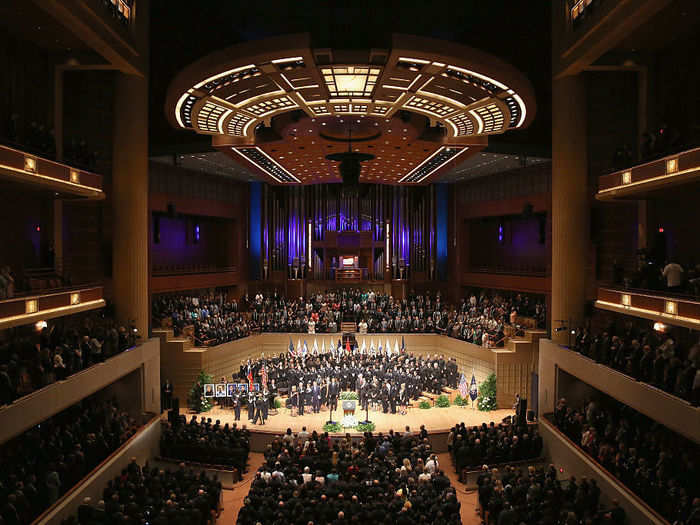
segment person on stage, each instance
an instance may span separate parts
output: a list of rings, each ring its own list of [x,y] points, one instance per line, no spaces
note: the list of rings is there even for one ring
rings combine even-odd
[[[262,394],[258,394],[254,399],[255,415],[254,414],[253,424],[257,424],[258,420],[260,420],[262,425],[264,425],[263,408],[265,403],[264,403]]]
[[[299,417],[304,415],[305,401],[305,392],[304,387],[302,382],[299,383],[298,392],[298,413]]]
[[[240,421],[241,403],[240,394],[237,392],[235,392],[232,398],[233,407],[234,409],[235,421]]]
[[[396,386],[389,381],[389,403],[391,414],[396,414],[397,406],[397,393]]]
[[[269,400],[269,409],[274,409],[275,407],[274,403],[277,395],[278,389],[275,382],[275,379],[271,379],[271,382],[268,388]]]
[[[262,396],[262,414],[263,426],[268,417],[269,411],[269,400],[270,396],[267,390],[264,390]]]
[[[321,388],[321,405],[329,406],[329,385],[328,378],[326,377],[323,382],[323,384]]]
[[[383,413],[386,414],[389,412],[389,407],[391,391],[391,387],[388,381],[383,388],[381,396],[382,410]]]
[[[405,415],[407,412],[408,400],[409,396],[404,383],[402,383],[399,393],[400,411],[401,415]]]
[[[366,382],[361,374],[359,374],[356,383],[356,390],[358,394],[359,405],[364,409],[366,401],[365,396],[366,398],[366,390],[365,388]]]
[[[312,401],[312,405],[313,413],[319,413],[320,411],[321,390],[316,381],[314,381],[311,393]]]
[[[334,411],[337,410],[339,393],[340,391],[338,382],[336,377],[333,377],[329,389],[329,408]]]
[[[254,419],[255,411],[255,395],[253,391],[249,391],[247,396],[248,408],[248,420],[252,420]]]
[[[292,390],[290,400],[291,415],[292,417],[296,417],[296,412],[298,409],[298,394],[295,386],[292,386]]]

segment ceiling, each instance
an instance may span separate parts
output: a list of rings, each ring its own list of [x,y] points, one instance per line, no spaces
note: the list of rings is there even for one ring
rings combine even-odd
[[[438,182],[445,183],[454,183],[467,181],[481,177],[503,172],[538,164],[543,164],[552,162],[550,158],[512,154],[485,152],[481,152],[460,163],[452,169],[446,172],[440,177]]]
[[[513,67],[469,47],[431,39],[394,35],[392,49],[356,51],[311,49],[308,35],[301,34],[249,42],[210,54],[184,69],[170,84],[165,110],[172,125],[212,136],[212,145],[273,184],[305,184],[341,181],[336,162],[326,160],[326,154],[348,151],[347,137],[352,133],[352,150],[375,156],[362,164],[360,181],[395,184],[427,184],[488,145],[487,136],[526,126],[532,121],[536,109],[530,83]]]
[[[187,169],[204,173],[217,175],[243,182],[249,182],[263,180],[259,175],[250,171],[227,155],[217,151],[211,152],[203,152],[187,154],[151,156],[149,160],[160,163],[177,166]]]

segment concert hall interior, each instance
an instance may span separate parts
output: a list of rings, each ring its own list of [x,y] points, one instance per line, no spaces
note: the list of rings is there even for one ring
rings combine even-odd
[[[700,241],[697,234],[700,184],[700,4],[697,0],[597,0],[414,2],[195,2],[155,0],[5,0],[0,6],[0,523],[85,525],[346,524],[409,525],[700,524]]]

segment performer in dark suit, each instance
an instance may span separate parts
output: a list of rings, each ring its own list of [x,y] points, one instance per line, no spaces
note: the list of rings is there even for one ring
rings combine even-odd
[[[269,406],[269,402],[268,398],[270,397],[267,391],[268,390],[264,390],[262,396],[261,400],[262,406],[262,416],[263,426],[268,417]]]
[[[321,390],[316,381],[314,380],[311,394],[312,396],[312,405],[313,413],[320,413]]]
[[[248,392],[247,398],[248,406],[248,419],[252,421],[254,419],[255,411],[255,396],[254,392],[250,391],[252,392]]]
[[[305,401],[305,391],[303,385],[300,381],[298,391],[298,415],[302,416],[304,415]]]
[[[329,408],[335,411],[338,407],[339,385],[336,377],[333,377],[329,389]]]
[[[241,401],[239,393],[236,392],[233,396],[232,399],[235,417],[235,421],[239,421],[240,419],[241,405]]]
[[[262,413],[264,403],[261,394],[255,396],[254,403],[255,411],[255,415],[253,420],[253,424],[257,424],[259,419],[263,425],[264,423],[264,419]]]
[[[325,379],[321,388],[321,404],[329,405],[329,383],[327,379],[326,380]]]

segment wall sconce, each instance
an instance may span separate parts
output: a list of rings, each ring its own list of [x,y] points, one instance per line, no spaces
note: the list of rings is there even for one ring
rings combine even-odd
[[[70,170],[70,182],[76,184],[80,184],[80,174],[78,171],[74,170]]]
[[[631,182],[631,171],[626,171],[622,173],[622,183],[623,185],[630,184]]]
[[[29,172],[36,173],[37,169],[36,160],[35,158],[27,156],[25,156],[24,159],[24,170]]]
[[[32,314],[37,312],[38,310],[38,302],[35,298],[30,300],[26,300],[25,303],[25,313],[28,314]]]
[[[666,314],[675,315],[677,315],[678,309],[678,303],[674,301],[667,301],[669,300],[665,301],[665,307],[664,309]]]
[[[666,162],[666,174],[670,174],[677,173],[678,171],[678,158],[676,157],[677,158],[667,159]]]
[[[79,305],[81,301],[80,294],[79,292],[77,293],[71,293],[70,298],[70,304],[73,305]]]
[[[631,296],[628,294],[622,294],[621,297],[621,303],[623,306],[630,307],[631,305]]]

